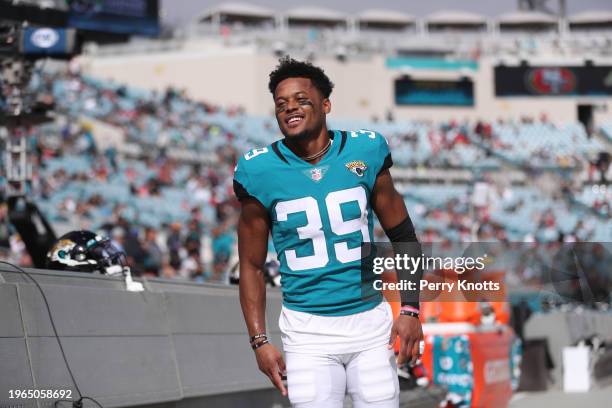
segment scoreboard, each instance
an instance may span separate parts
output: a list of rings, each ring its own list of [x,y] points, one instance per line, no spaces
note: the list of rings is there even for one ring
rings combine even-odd
[[[122,34],[137,34],[151,36],[157,36],[160,30],[159,17],[159,0],[67,0],[68,8],[68,27],[84,30]]]
[[[459,80],[431,80],[413,79],[409,77],[403,77],[395,80],[395,105],[416,105],[439,106],[474,106],[474,88],[472,80],[468,78],[464,78]]]
[[[571,96],[608,97],[612,95],[612,66],[581,65],[583,66],[495,66],[495,95],[502,97],[524,96],[545,97],[557,96]]]

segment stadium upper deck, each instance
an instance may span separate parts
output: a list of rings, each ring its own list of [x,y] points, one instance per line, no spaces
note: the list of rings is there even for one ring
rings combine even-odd
[[[369,9],[354,15],[348,15],[331,9],[303,7],[282,12],[243,3],[225,3],[203,12],[188,25],[174,29],[173,37],[180,39],[206,38],[213,39],[222,38],[227,45],[251,44],[276,52],[303,52],[318,55],[333,55],[339,58],[357,58],[372,54],[392,55],[396,53],[426,56],[453,56],[457,58],[471,58],[488,55],[501,56],[559,56],[612,55],[612,11],[586,11],[563,19],[540,12],[526,11],[505,13],[495,18],[459,11],[443,10],[421,18],[391,10]],[[157,43],[140,44],[133,47],[164,48],[170,45]],[[124,47],[112,47],[105,52],[115,53],[132,49]]]
[[[81,60],[84,71],[97,77],[113,79],[142,88],[162,90],[168,86],[186,89],[190,97],[225,106],[240,105],[250,114],[269,115],[272,109],[265,79],[279,56],[286,53],[297,58],[315,60],[324,67],[336,84],[332,97],[334,118],[384,118],[390,114],[399,119],[457,120],[508,119],[544,114],[551,120],[560,123],[581,121],[588,128],[612,121],[612,12],[587,12],[561,19],[534,12],[516,12],[492,18],[461,12],[440,11],[423,19],[384,10],[369,10],[352,17],[327,9],[302,8],[280,13],[254,6],[229,4],[206,11],[196,18],[192,25],[177,29],[171,38],[160,40],[138,40],[122,46],[89,47]]]

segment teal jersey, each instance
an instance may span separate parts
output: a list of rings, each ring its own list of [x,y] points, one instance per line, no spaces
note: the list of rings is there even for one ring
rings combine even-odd
[[[376,306],[382,298],[380,293],[376,293],[376,298],[363,299],[361,289],[361,243],[371,241],[373,234],[373,212],[369,201],[378,174],[393,165],[386,139],[378,133],[366,130],[348,131],[330,131],[332,145],[321,161],[314,165],[299,158],[280,140],[266,147],[249,151],[238,162],[234,176],[234,189],[238,198],[253,197],[267,209],[271,223],[271,234],[280,264],[283,304],[289,309],[321,315],[348,315],[368,310]]]

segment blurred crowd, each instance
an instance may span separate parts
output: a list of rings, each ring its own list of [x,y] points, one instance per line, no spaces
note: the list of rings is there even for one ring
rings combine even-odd
[[[75,70],[35,75],[32,85],[40,100],[53,107],[59,116],[53,123],[24,129],[32,154],[33,180],[29,192],[61,233],[71,229],[89,229],[108,236],[126,252],[134,274],[201,281],[228,282],[230,272],[237,262],[235,230],[239,205],[232,192],[232,173],[238,157],[245,149],[267,143],[279,136],[271,118],[258,122],[259,130],[252,133],[245,129],[247,116],[241,108],[223,108],[189,99],[183,91],[169,89],[164,92],[145,92],[84,77]],[[570,242],[602,239],[601,219],[611,236],[609,220],[612,190],[605,189],[610,177],[610,156],[604,151],[593,154],[590,136],[559,128],[543,119],[522,118],[518,122],[436,123],[414,123],[407,126],[389,119],[380,130],[389,140],[397,167],[448,169],[458,167],[478,169],[473,181],[449,195],[450,186],[432,186],[428,189],[410,185],[403,191],[420,238],[423,242],[499,241]],[[539,172],[534,163],[545,163],[559,167],[562,178],[564,168],[582,166],[588,173],[588,181],[603,185],[593,199],[576,200],[584,186],[566,179],[554,187],[552,194],[544,195],[534,186],[517,187],[488,176],[486,170],[503,172],[502,164],[516,159],[515,168],[521,169],[530,177]],[[569,141],[584,143],[585,151],[555,150],[556,145],[522,145],[508,141],[511,134],[532,126],[552,132],[570,133]],[[0,204],[0,257],[28,267],[31,262],[19,237],[7,222],[6,204]],[[87,117],[110,125],[140,150],[118,149],[117,143],[101,143]],[[208,160],[182,160],[170,152],[176,149],[208,156]],[[6,188],[3,165],[0,174],[0,188]],[[384,233],[377,227],[376,238],[384,240]],[[529,150],[527,159],[519,153]]]
[[[68,108],[79,101],[59,99],[51,90],[57,78],[52,76],[38,78],[45,81],[39,98],[56,107],[56,112],[68,114],[49,124],[23,129],[23,137],[27,138],[33,172],[32,182],[28,192],[50,217],[59,235],[69,229],[89,229],[111,238],[114,244],[126,252],[133,274],[171,278],[227,282],[230,258],[234,253],[237,202],[232,191],[231,177],[237,158],[236,149],[231,145],[232,134],[217,126],[202,125],[197,139],[204,143],[213,138],[219,146],[214,149],[214,165],[198,163],[185,163],[169,157],[164,148],[148,149],[139,157],[131,159],[118,152],[115,146],[101,148],[96,142],[91,125],[70,114]],[[130,136],[130,126],[148,117],[165,117],[164,123],[173,123],[172,115],[163,110],[166,105],[181,98],[179,93],[170,89],[162,96],[158,105],[150,102],[140,104],[127,111],[116,104],[123,90],[118,88],[116,92],[102,91],[96,93],[92,102],[84,102],[88,107],[112,105],[107,114],[94,116],[111,124],[121,124],[123,131]],[[7,204],[0,205],[0,257],[24,266],[33,266],[21,238],[7,221]],[[165,189],[182,189],[189,200],[167,201],[161,204],[171,206],[168,210],[181,215],[174,220],[146,220],[139,216],[138,209],[126,204],[133,200],[152,201],[160,197]],[[125,193],[120,200],[110,199],[105,188],[113,183],[126,185]],[[86,194],[64,194],[75,184],[103,187],[98,191]],[[72,76],[70,82],[75,94],[87,91],[78,76]],[[6,186],[3,161],[0,173],[0,188],[4,197]],[[73,165],[69,162],[59,166],[52,166],[55,160],[77,158]],[[214,107],[198,104],[203,110],[212,111]]]

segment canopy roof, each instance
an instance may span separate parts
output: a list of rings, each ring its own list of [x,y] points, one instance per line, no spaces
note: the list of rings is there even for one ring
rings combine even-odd
[[[318,7],[300,7],[291,9],[286,12],[285,15],[288,19],[302,20],[306,20],[335,21],[344,21],[348,17],[344,14],[338,11],[330,9]]]
[[[361,12],[356,15],[357,20],[364,22],[386,23],[393,24],[411,24],[415,22],[415,18],[411,15],[392,10],[382,9],[369,9]]]
[[[568,18],[569,23],[587,24],[590,23],[596,24],[607,23],[612,23],[612,11],[604,10],[593,10],[579,13],[573,15]]]
[[[475,25],[479,25],[486,24],[487,20],[484,16],[479,14],[461,11],[449,10],[441,10],[443,11],[436,12],[432,14],[427,17],[427,22],[430,24],[446,24]]]
[[[198,20],[202,20],[210,17],[216,14],[220,14],[249,17],[254,18],[274,18],[275,13],[273,10],[263,7],[247,3],[231,2],[227,3],[222,3],[204,11],[199,15]]]

